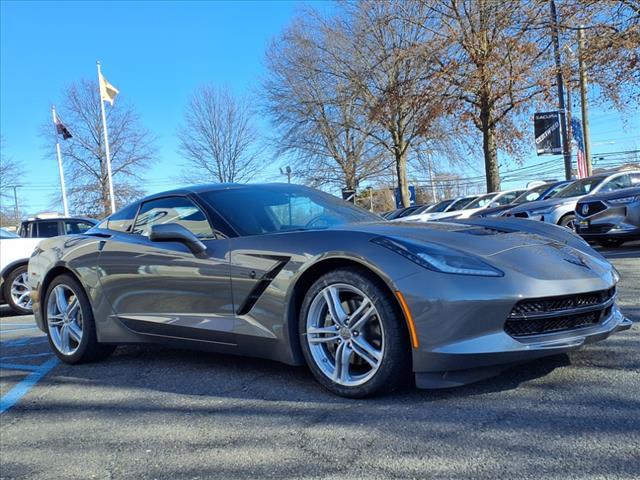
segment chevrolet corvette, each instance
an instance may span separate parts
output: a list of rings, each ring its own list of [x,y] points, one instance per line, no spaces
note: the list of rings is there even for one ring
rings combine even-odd
[[[46,239],[40,243],[29,260],[28,281],[37,325],[47,334],[51,348],[62,361],[72,364],[107,358],[118,344],[153,343],[265,358],[293,365],[306,365],[320,384],[339,396],[362,397],[378,394],[414,381],[418,388],[440,388],[461,385],[499,374],[504,369],[528,360],[571,351],[631,326],[616,304],[617,271],[602,257],[571,231],[541,222],[495,218],[433,223],[390,222],[327,194],[306,187],[283,184],[246,185],[200,185],[153,195],[122,208],[86,233]]]

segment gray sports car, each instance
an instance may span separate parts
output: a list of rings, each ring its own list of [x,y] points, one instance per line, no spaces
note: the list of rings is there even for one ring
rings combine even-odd
[[[393,223],[319,191],[295,185],[232,185],[202,185],[153,195],[122,209],[86,233],[43,240],[29,261],[29,280],[37,324],[48,336],[52,349],[63,361],[73,364],[107,357],[119,343],[156,343],[261,357],[295,365],[307,365],[321,385],[341,396],[361,397],[392,389],[414,378],[418,388],[452,387],[497,374],[505,367],[531,359],[570,351],[632,326],[615,304],[617,273],[608,262],[568,229],[524,220],[479,219],[448,223]]]

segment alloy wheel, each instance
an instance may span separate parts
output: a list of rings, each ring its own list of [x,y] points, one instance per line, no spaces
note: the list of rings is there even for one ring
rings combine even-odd
[[[10,291],[12,299],[15,305],[25,310],[32,310],[32,301],[30,297],[28,283],[27,285],[28,275],[26,271],[21,274],[16,276],[12,282]]]
[[[82,340],[83,334],[83,328],[82,311],[78,297],[71,288],[63,284],[59,284],[53,288],[49,295],[47,303],[47,320],[51,339],[54,345],[59,352],[65,355],[73,355],[78,349]]]
[[[346,284],[332,284],[319,291],[311,303],[306,320],[306,340],[315,363],[324,375],[339,385],[348,386],[360,385],[371,379],[379,369],[383,359],[385,346],[384,329],[377,310],[371,299],[356,287]]]

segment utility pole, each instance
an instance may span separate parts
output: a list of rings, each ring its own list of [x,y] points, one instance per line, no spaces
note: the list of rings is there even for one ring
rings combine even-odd
[[[578,53],[581,104],[582,120],[582,127],[583,131],[585,156],[588,176],[592,176],[592,167],[590,143],[589,121],[588,116],[587,84],[586,67],[584,57],[584,26],[581,25],[578,30],[578,44],[579,48]]]
[[[569,141],[567,131],[567,127],[565,107],[563,81],[561,60],[559,38],[559,29],[555,0],[550,0],[550,10],[552,29],[552,39],[554,50],[556,68],[558,99],[558,104],[560,115],[561,130],[562,136],[564,164],[565,170],[565,176],[568,181],[572,178],[572,165],[571,156],[569,152]]]
[[[17,191],[18,185],[13,185],[12,188],[13,188],[14,196],[15,217],[16,223],[17,227],[20,221],[18,200]]]
[[[432,160],[430,153],[428,153],[427,155],[428,163],[429,175],[431,190],[432,200],[435,204],[437,201],[436,196],[436,192],[433,175]]]
[[[59,171],[63,204],[64,213],[65,217],[69,217],[69,213],[66,190],[61,152],[59,137],[57,129],[58,124],[58,120],[55,108],[55,106],[52,106],[52,114],[54,125],[56,128],[56,149]]]

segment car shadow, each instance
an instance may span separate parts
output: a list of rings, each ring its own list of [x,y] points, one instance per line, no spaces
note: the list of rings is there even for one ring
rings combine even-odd
[[[141,389],[184,395],[218,397],[257,400],[328,403],[341,403],[357,401],[338,397],[323,389],[306,367],[294,367],[267,360],[219,354],[173,349],[150,345],[144,346],[120,346],[110,358],[102,362],[71,366],[63,364],[56,369],[54,377],[44,382],[61,383],[77,383],[81,385],[96,385],[104,388]],[[518,388],[521,384],[547,376],[556,369],[572,364],[568,355],[556,355],[511,367],[494,377],[464,386],[437,390],[420,390],[410,384],[394,392],[372,399],[377,402],[417,401],[424,402],[438,401],[447,398],[467,397],[494,392],[502,392]]]

